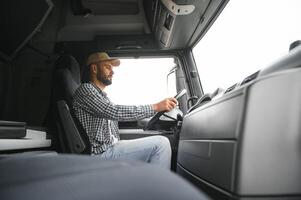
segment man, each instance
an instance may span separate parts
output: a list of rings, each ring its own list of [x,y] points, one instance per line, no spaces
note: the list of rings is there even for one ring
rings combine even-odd
[[[177,100],[174,98],[167,98],[158,103],[151,105],[132,106],[124,105],[116,105],[111,102],[104,91],[106,87],[112,83],[113,71],[113,67],[116,67],[120,65],[120,60],[111,58],[104,52],[98,52],[90,55],[87,60],[87,65],[89,69],[89,78],[90,82],[82,84],[76,91],[74,95],[73,106],[75,114],[83,126],[89,138],[91,145],[91,154],[99,156],[103,158],[112,159],[127,159],[138,160],[159,165],[166,168],[170,168],[171,150],[169,141],[166,137],[160,136],[155,136],[132,140],[120,141],[118,126],[118,121],[130,121],[137,120],[153,116],[156,112],[172,110],[177,104]]]

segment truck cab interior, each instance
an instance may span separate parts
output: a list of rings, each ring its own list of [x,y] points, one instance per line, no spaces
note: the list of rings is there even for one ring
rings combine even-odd
[[[155,199],[220,199],[261,200],[280,199],[295,200],[301,198],[301,106],[301,35],[286,44],[288,51],[281,56],[271,58],[271,63],[259,67],[240,80],[232,80],[234,84],[217,87],[210,91],[206,90],[203,75],[205,71],[200,70],[197,61],[206,59],[203,53],[196,53],[197,45],[206,47],[205,39],[219,19],[234,0],[72,0],[29,0],[25,1],[1,0],[0,65],[0,194],[5,199],[51,199]],[[139,162],[101,160],[91,156],[91,145],[83,127],[73,112],[72,104],[73,94],[81,84],[87,82],[87,67],[85,63],[89,54],[103,51],[121,60],[121,67],[116,68],[112,86],[107,91],[109,97],[118,104],[149,104],[171,96],[177,97],[178,107],[170,112],[161,112],[150,118],[137,121],[119,122],[120,138],[126,140],[162,134],[169,139],[172,149],[171,173]],[[216,77],[226,77],[233,73],[229,70],[226,75],[216,70]],[[209,60],[223,60],[214,49],[214,55]],[[257,34],[264,34],[270,25],[266,24]],[[242,66],[254,62],[249,54],[249,60],[243,60]],[[215,31],[218,37],[228,40],[222,36],[228,33]],[[233,24],[239,25],[239,16],[235,16]],[[244,36],[252,41],[254,35]],[[300,23],[300,17],[291,20]],[[231,67],[223,65],[218,67],[227,69]],[[284,25],[288,22],[274,22]]]

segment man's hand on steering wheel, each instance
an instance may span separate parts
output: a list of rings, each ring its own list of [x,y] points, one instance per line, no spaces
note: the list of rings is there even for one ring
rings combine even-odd
[[[154,110],[157,112],[165,111],[166,112],[170,111],[176,107],[178,103],[178,101],[174,98],[167,98],[157,103],[152,105]]]
[[[186,89],[181,90],[176,96],[172,98],[168,98],[158,103],[152,105],[154,110],[157,112],[150,120],[144,128],[144,130],[150,130],[154,128],[155,128],[155,124],[159,121],[159,119],[165,112],[169,112],[170,111],[176,107],[178,103],[177,99],[182,97],[182,96],[186,94]]]

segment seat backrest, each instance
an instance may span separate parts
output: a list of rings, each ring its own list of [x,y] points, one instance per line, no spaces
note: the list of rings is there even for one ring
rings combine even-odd
[[[79,86],[81,82],[80,79],[80,68],[78,63],[73,56],[64,55],[59,58],[56,63],[56,68],[54,76],[54,82],[55,98],[54,96],[55,101],[60,100],[65,100],[70,108],[71,107],[72,107],[73,94],[74,94],[76,90]]]
[[[62,127],[65,134],[67,140],[67,144],[71,153],[77,153],[77,154],[81,153],[90,154],[91,150],[91,147],[88,136],[85,133],[79,122],[78,122],[76,117],[74,117],[72,110],[71,112],[68,106],[64,100],[61,100],[57,102],[57,105],[58,111],[60,126]]]
[[[74,93],[81,83],[80,78],[80,68],[78,63],[75,58],[69,55],[63,55],[57,60],[55,69],[54,74],[53,96],[52,100],[54,105],[55,112],[53,116],[55,117],[56,125],[58,130],[60,143],[61,143],[63,152],[76,153],[90,153],[91,146],[88,137],[85,132],[81,124],[73,113],[73,107],[72,102]],[[64,149],[65,146],[68,149]]]

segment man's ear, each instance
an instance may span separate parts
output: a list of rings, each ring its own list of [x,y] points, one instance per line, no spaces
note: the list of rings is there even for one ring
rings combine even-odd
[[[97,73],[97,65],[95,64],[91,64],[91,72],[95,74]]]

